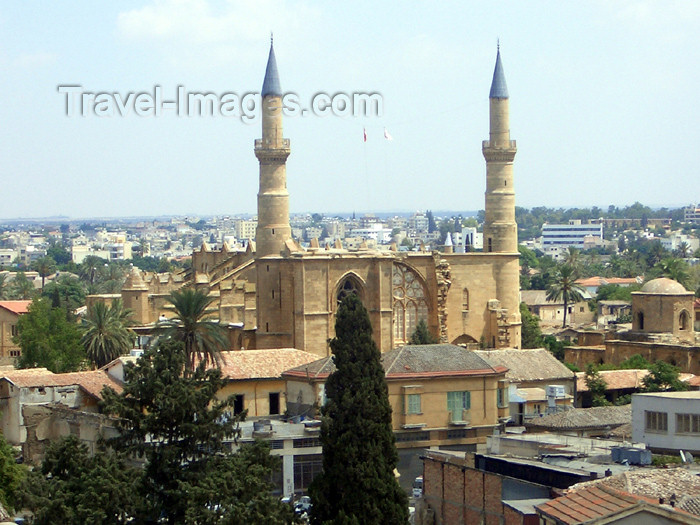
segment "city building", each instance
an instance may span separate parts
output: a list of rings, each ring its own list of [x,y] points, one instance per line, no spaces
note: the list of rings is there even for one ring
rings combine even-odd
[[[684,209],[684,222],[695,224],[700,224],[700,204],[696,205],[690,205]]]
[[[406,252],[373,249],[363,240],[354,251],[347,249],[337,240],[332,247],[311,243],[307,249],[292,237],[286,176],[286,160],[291,152],[290,142],[283,134],[283,116],[280,106],[282,92],[274,51],[271,45],[261,94],[263,99],[262,138],[255,141],[254,150],[260,166],[256,239],[246,252],[232,252],[225,246],[220,250],[209,250],[205,245],[193,254],[192,268],[185,282],[207,289],[216,297],[220,320],[236,331],[233,348],[297,348],[323,356],[330,354],[327,342],[334,334],[334,317],[339,301],[348,294],[357,294],[369,312],[377,345],[384,352],[406,343],[420,320],[425,320],[430,330],[443,343],[463,344],[483,342],[490,348],[520,347],[519,273],[513,178],[513,163],[517,146],[510,136],[508,93],[499,50],[489,98],[490,112],[490,135],[481,145],[487,168],[483,252],[444,254],[424,251]],[[125,306],[134,310],[136,319],[143,323],[157,319],[157,300],[151,300],[147,287],[134,288],[132,279],[123,292]],[[423,218],[416,214],[408,223],[419,221],[424,225]]]
[[[14,338],[18,335],[17,323],[20,316],[27,313],[31,301],[27,300],[6,300],[0,302],[0,365],[8,364],[12,364],[16,358],[20,356],[21,350],[19,346],[14,342]]]
[[[644,443],[651,449],[676,453],[681,450],[700,454],[700,391],[686,391],[684,392],[661,392],[632,394],[632,440]]]
[[[491,365],[476,353],[454,345],[437,344],[433,345],[408,345],[383,353],[382,357],[392,410],[392,422],[398,449],[434,446],[460,447],[466,449],[485,442],[487,435],[507,421],[509,414],[507,392],[506,367]],[[315,411],[325,403],[325,381],[335,369],[331,356],[288,370],[281,375],[286,381],[288,410],[290,415],[315,416]]]
[[[596,223],[582,224],[580,220],[570,220],[568,224],[544,224],[542,227],[542,235],[541,244],[543,252],[547,255],[552,255],[556,259],[565,250],[570,247],[574,247],[580,249],[589,249],[602,244],[603,238],[603,223]]]

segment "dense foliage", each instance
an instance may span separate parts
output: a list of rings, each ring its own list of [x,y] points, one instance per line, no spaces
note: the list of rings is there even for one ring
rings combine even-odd
[[[408,344],[414,345],[433,344],[438,343],[438,339],[429,331],[427,324],[422,318],[417,324],[415,330],[411,335]]]
[[[82,321],[82,335],[81,342],[89,359],[99,368],[107,364],[121,355],[128,354],[132,348],[135,336],[132,330],[128,327],[132,313],[130,309],[124,309],[121,299],[115,299],[109,307],[104,303],[98,302],[91,306]]]
[[[543,339],[539,323],[539,319],[536,315],[532,314],[525,303],[520,303],[521,327],[521,345],[523,349],[536,348],[541,348],[543,344]]]
[[[16,460],[17,456],[9,443],[5,440],[4,436],[0,433],[0,502],[6,509],[11,510],[18,508],[18,502],[19,488],[26,474],[26,469],[23,464],[18,464]]]
[[[137,363],[126,367],[124,391],[119,394],[107,387],[103,392],[103,411],[117,417],[119,435],[106,441],[103,449],[92,455],[73,437],[50,446],[41,468],[31,475],[24,487],[24,505],[35,513],[39,525],[58,523],[73,525],[92,523],[140,525],[154,523],[205,525],[280,525],[294,522],[293,511],[272,495],[270,480],[274,471],[280,467],[279,458],[270,455],[268,445],[262,442],[242,445],[236,452],[231,452],[231,445],[238,435],[238,423],[244,415],[232,416],[233,399],[218,400],[216,396],[224,384],[220,371],[201,366],[186,374],[186,359],[181,342],[164,342],[158,348],[147,351]],[[135,460],[144,462],[142,467],[131,467]]]
[[[312,499],[311,522],[317,525],[328,523],[360,525],[366,523],[406,525],[408,519],[407,496],[399,485],[394,473],[398,461],[391,421],[391,409],[384,372],[380,362],[380,353],[372,337],[372,329],[367,312],[357,296],[351,295],[343,300],[337,312],[336,336],[330,343],[336,371],[329,376],[325,386],[327,401],[322,410],[321,440],[323,448],[323,472],[315,478],[309,490]]]
[[[221,351],[229,346],[226,330],[212,314],[217,310],[210,305],[217,299],[208,295],[208,291],[191,287],[186,287],[179,290],[173,291],[167,298],[174,317],[158,323],[157,327],[158,341],[164,340],[181,341],[184,346],[184,351],[187,358],[186,362],[188,370],[193,370],[198,362],[212,363],[218,366],[221,362]]]
[[[136,468],[128,466],[123,457],[109,452],[99,451],[92,456],[74,435],[49,444],[41,467],[30,473],[22,489],[22,505],[34,513],[33,525],[52,525],[58,523],[63,525],[104,524],[126,524],[132,522],[139,496],[134,485],[140,476]]]
[[[80,341],[81,335],[78,327],[74,322],[68,321],[64,310],[60,308],[52,308],[47,299],[37,299],[30,304],[27,314],[20,316],[17,322],[18,334],[15,340],[23,352],[16,363],[19,368],[45,367],[55,373],[76,371],[85,367],[85,353]]]

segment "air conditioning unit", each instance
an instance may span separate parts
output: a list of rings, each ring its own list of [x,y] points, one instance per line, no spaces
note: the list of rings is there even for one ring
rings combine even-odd
[[[566,394],[564,385],[546,385],[546,394],[548,398],[550,397],[559,398],[564,397]]]

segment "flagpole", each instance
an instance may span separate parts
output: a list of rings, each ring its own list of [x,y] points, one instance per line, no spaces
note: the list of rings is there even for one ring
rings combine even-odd
[[[367,133],[366,128],[363,128],[363,152],[364,168],[366,196],[366,205],[371,211],[371,205],[370,201],[371,191],[369,191],[369,177],[368,172],[367,149]]]

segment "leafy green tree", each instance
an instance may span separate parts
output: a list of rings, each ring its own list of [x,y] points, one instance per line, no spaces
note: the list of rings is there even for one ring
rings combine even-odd
[[[636,284],[624,287],[616,284],[604,284],[599,287],[596,294],[596,300],[609,300],[626,301],[631,302],[631,292],[640,290],[641,286]]]
[[[98,302],[88,309],[87,314],[82,322],[83,334],[81,340],[88,358],[99,368],[120,356],[128,353],[133,346],[134,338],[133,331],[128,328],[129,320],[132,314],[131,310],[124,309],[121,299],[116,299],[109,307],[104,303]]]
[[[14,277],[9,285],[10,290],[9,295],[12,299],[25,300],[32,299],[36,293],[36,290],[33,283],[27,278],[25,273],[21,271],[14,273]]]
[[[33,525],[50,525],[58,523],[67,525],[100,524],[122,524],[133,523],[132,518],[135,514],[139,493],[133,488],[139,477],[139,470],[127,465],[123,457],[112,453],[99,451],[93,455],[89,454],[87,447],[74,436],[69,436],[49,445],[40,468],[31,472],[22,488],[22,504],[34,514]]]
[[[690,278],[688,265],[684,260],[676,258],[671,257],[663,259],[656,264],[653,269],[654,270],[653,274],[657,276],[667,277],[676,281],[683,285],[687,289],[690,285],[689,278]]]
[[[9,298],[10,290],[7,280],[7,273],[2,273],[0,276],[0,300],[4,300]]]
[[[558,301],[563,299],[564,305],[564,314],[562,327],[566,327],[566,322],[569,303],[574,303],[582,300],[583,296],[583,290],[579,285],[575,283],[577,276],[574,267],[567,264],[563,264],[558,268],[555,279],[548,289],[546,296],[547,300]]]
[[[543,340],[538,317],[530,312],[525,303],[520,303],[520,311],[522,324],[521,331],[521,342],[522,348],[541,348],[543,345]]]
[[[357,296],[351,295],[343,300],[338,309],[336,320],[336,337],[330,341],[336,371],[329,376],[325,385],[327,401],[322,410],[321,440],[323,448],[323,472],[315,478],[308,491],[312,499],[311,523],[318,525],[325,523],[340,523],[353,524],[368,523],[405,525],[408,520],[407,497],[394,476],[398,455],[392,430],[391,411],[384,371],[380,362],[380,353],[372,337],[372,329],[367,311]]]
[[[645,392],[680,391],[684,391],[688,389],[688,384],[679,379],[680,370],[679,368],[664,361],[658,361],[649,367],[649,374],[642,379],[644,393]]]
[[[627,359],[621,362],[618,369],[649,369],[652,364],[639,354],[634,354]]]
[[[546,335],[543,339],[543,346],[555,356],[559,361],[564,362],[565,358],[565,349],[568,344],[563,341],[558,340],[555,336],[551,335]]]
[[[74,318],[74,311],[85,304],[85,291],[80,281],[71,275],[60,275],[57,279],[45,286],[42,291],[41,295],[51,301],[52,307],[63,309],[66,314],[66,318],[70,320]]]
[[[209,363],[213,363],[219,366],[221,362],[221,351],[229,345],[226,329],[210,315],[216,310],[210,307],[216,297],[209,296],[207,291],[190,287],[185,287],[170,294],[167,299],[175,315],[173,318],[157,323],[158,340],[167,340],[182,341],[187,359],[188,370],[193,370],[199,360]]]
[[[134,255],[132,258],[132,262],[134,266],[144,271],[153,272],[157,271],[160,261],[157,257],[150,256],[146,256]]]
[[[0,433],[0,503],[7,509],[11,511],[19,507],[18,503],[19,489],[26,474],[26,468],[22,465],[17,463],[16,459],[16,455],[10,444],[5,440],[4,436]]]
[[[52,243],[47,250],[46,255],[54,260],[56,264],[61,266],[66,265],[71,262],[72,258],[71,254],[67,251],[65,247],[57,243]]]
[[[63,310],[59,308],[51,308],[46,299],[37,299],[28,307],[28,313],[20,316],[17,322],[18,335],[14,340],[20,347],[22,352],[16,364],[20,368],[44,367],[56,373],[76,371],[84,367],[85,361],[85,354],[80,341],[81,337],[79,329],[75,323],[67,321]]]
[[[605,394],[607,390],[607,384],[604,379],[601,378],[598,369],[593,365],[589,363],[586,368],[584,379],[592,397],[592,406],[609,406],[611,403],[606,399]]]
[[[221,401],[215,396],[225,384],[220,371],[215,368],[206,369],[203,362],[189,373],[182,342],[170,341],[147,351],[141,359],[126,368],[124,390],[120,395],[107,387],[103,392],[103,411],[118,417],[119,435],[107,443],[116,450],[144,460],[145,464],[134,490],[141,500],[134,514],[135,523],[204,524],[280,524],[292,522],[291,509],[270,494],[272,472],[279,468],[279,459],[270,455],[268,446],[262,442],[243,446],[235,453],[231,453],[228,446],[239,434],[238,423],[244,415],[233,416],[233,396]]]
[[[55,272],[56,268],[56,262],[50,257],[46,256],[36,259],[31,265],[32,269],[38,273],[42,279],[42,289],[44,288],[45,282],[45,278]]]
[[[438,343],[438,339],[430,332],[426,323],[425,320],[421,319],[416,326],[415,330],[411,335],[408,344],[414,345],[433,344]]]

